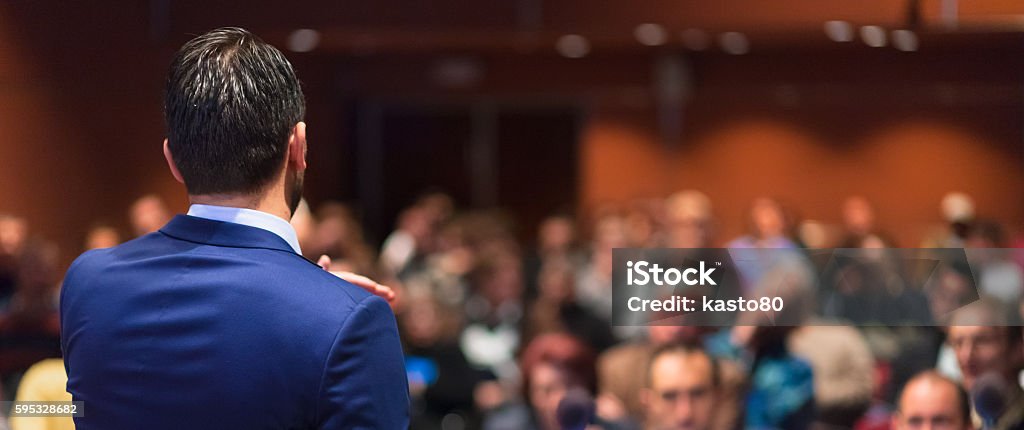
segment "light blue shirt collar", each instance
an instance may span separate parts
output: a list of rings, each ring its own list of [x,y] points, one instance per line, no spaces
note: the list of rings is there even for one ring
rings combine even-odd
[[[275,234],[285,240],[297,254],[302,255],[295,230],[289,222],[277,216],[264,212],[250,209],[199,204],[191,204],[187,215],[213,220],[240,224],[265,230]]]

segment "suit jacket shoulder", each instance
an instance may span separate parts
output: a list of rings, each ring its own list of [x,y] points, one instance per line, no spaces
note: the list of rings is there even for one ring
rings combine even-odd
[[[77,259],[68,272],[61,295],[62,341],[69,378],[68,391],[90,411],[75,423],[80,428],[314,428],[342,416],[348,428],[403,428],[407,420],[407,389],[395,318],[385,301],[326,272],[293,252],[286,242],[270,232],[236,224],[179,216],[161,230],[114,248],[89,252]]]

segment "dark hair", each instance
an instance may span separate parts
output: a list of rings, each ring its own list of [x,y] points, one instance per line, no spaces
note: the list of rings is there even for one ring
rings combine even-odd
[[[299,83],[290,64],[278,50],[244,29],[236,28],[220,28],[204,34],[186,43],[177,53],[170,67],[165,94],[165,116],[168,128],[169,148],[190,194],[204,194],[254,192],[274,178],[283,163],[291,130],[304,116],[305,102]]]
[[[531,384],[530,376],[533,369],[542,364],[552,365],[565,373],[570,384],[585,388],[592,394],[596,393],[596,376],[595,353],[579,339],[569,334],[553,332],[537,336],[529,343],[521,353],[519,362],[523,377],[523,384],[524,396],[529,400]]]

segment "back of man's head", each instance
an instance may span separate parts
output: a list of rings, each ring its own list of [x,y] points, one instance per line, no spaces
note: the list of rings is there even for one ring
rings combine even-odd
[[[290,132],[304,117],[304,98],[294,71],[281,52],[244,29],[222,28],[204,34],[190,41],[179,50],[171,65],[165,92],[165,115],[168,128],[168,147],[191,195],[248,193],[256,192],[276,177],[284,166]]]

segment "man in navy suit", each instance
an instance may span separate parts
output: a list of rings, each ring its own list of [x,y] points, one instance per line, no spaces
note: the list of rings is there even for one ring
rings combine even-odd
[[[403,429],[408,427],[408,388],[395,318],[386,300],[335,275],[303,257],[289,221],[300,199],[306,152],[303,96],[291,65],[279,51],[243,29],[228,28],[211,31],[185,44],[173,60],[166,88],[165,114],[169,132],[163,150],[173,176],[186,185],[192,205],[187,215],[178,215],[162,229],[114,248],[91,251],[78,258],[68,270],[61,295],[62,341],[69,393],[83,404],[84,416],[75,419],[78,429]]]

